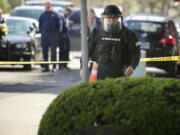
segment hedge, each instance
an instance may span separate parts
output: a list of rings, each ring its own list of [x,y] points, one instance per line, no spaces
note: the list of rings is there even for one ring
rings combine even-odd
[[[99,126],[107,125],[122,126],[131,130],[136,135],[180,135],[180,80],[160,78],[151,77],[150,75],[146,77],[134,78],[127,78],[107,79],[103,81],[98,81],[94,83],[83,83],[71,88],[67,89],[62,93],[51,103],[43,116],[39,126],[38,135],[75,135],[79,130],[90,127],[93,127],[95,123]]]

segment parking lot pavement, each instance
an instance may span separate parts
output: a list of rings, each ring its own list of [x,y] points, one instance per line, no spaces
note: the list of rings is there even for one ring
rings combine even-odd
[[[37,135],[38,126],[43,114],[49,105],[56,96],[67,88],[73,86],[82,82],[79,75],[79,59],[75,58],[69,65],[72,70],[61,70],[54,73],[48,72],[50,73],[42,73],[40,68],[37,65],[34,70],[30,72],[22,71],[19,69],[11,69],[5,70],[0,69],[0,77],[1,75],[0,84],[0,135]]]

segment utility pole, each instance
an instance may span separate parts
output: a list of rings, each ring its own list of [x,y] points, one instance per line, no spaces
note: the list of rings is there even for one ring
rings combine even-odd
[[[89,80],[88,69],[88,47],[87,36],[88,38],[87,31],[87,0],[81,0],[81,41],[82,57],[82,66],[83,76],[83,80],[84,82]]]

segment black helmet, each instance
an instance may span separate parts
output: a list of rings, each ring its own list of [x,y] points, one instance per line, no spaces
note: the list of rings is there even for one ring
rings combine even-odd
[[[103,18],[103,16],[115,18],[113,17],[122,17],[122,13],[117,6],[113,5],[109,5],[107,6],[106,6],[103,13],[101,14],[102,16]]]

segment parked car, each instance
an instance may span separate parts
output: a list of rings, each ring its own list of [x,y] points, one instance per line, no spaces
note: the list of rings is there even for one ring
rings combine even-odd
[[[59,1],[53,0],[51,1],[53,8],[54,6],[66,8],[67,7],[72,7],[75,5],[71,2],[67,1]],[[32,6],[43,6],[43,5],[45,1],[43,0],[37,0],[39,1],[35,0],[37,1],[31,0],[30,1],[26,1],[25,4],[25,5]]]
[[[135,14],[128,16],[124,21],[125,26],[126,26],[137,35],[138,39],[141,41],[142,45],[141,44],[141,49],[146,50],[146,56],[149,57],[158,57],[175,56],[179,55],[178,44],[178,34],[173,20],[172,20],[167,17],[157,15],[147,14]],[[148,61],[147,66],[153,66],[164,69],[171,75],[175,75],[175,74],[180,71],[177,71],[177,62],[161,62],[157,61],[159,62],[149,62]]]
[[[42,49],[40,43],[40,35],[39,37],[37,32],[38,28],[38,23],[35,19],[18,17],[8,17],[6,21],[6,22],[8,29],[8,34],[5,36],[3,44],[0,48],[0,61],[31,61],[35,60],[39,61],[42,60],[42,53],[41,55]],[[23,65],[24,69],[29,70],[32,68],[32,65],[28,64],[30,65]]]

